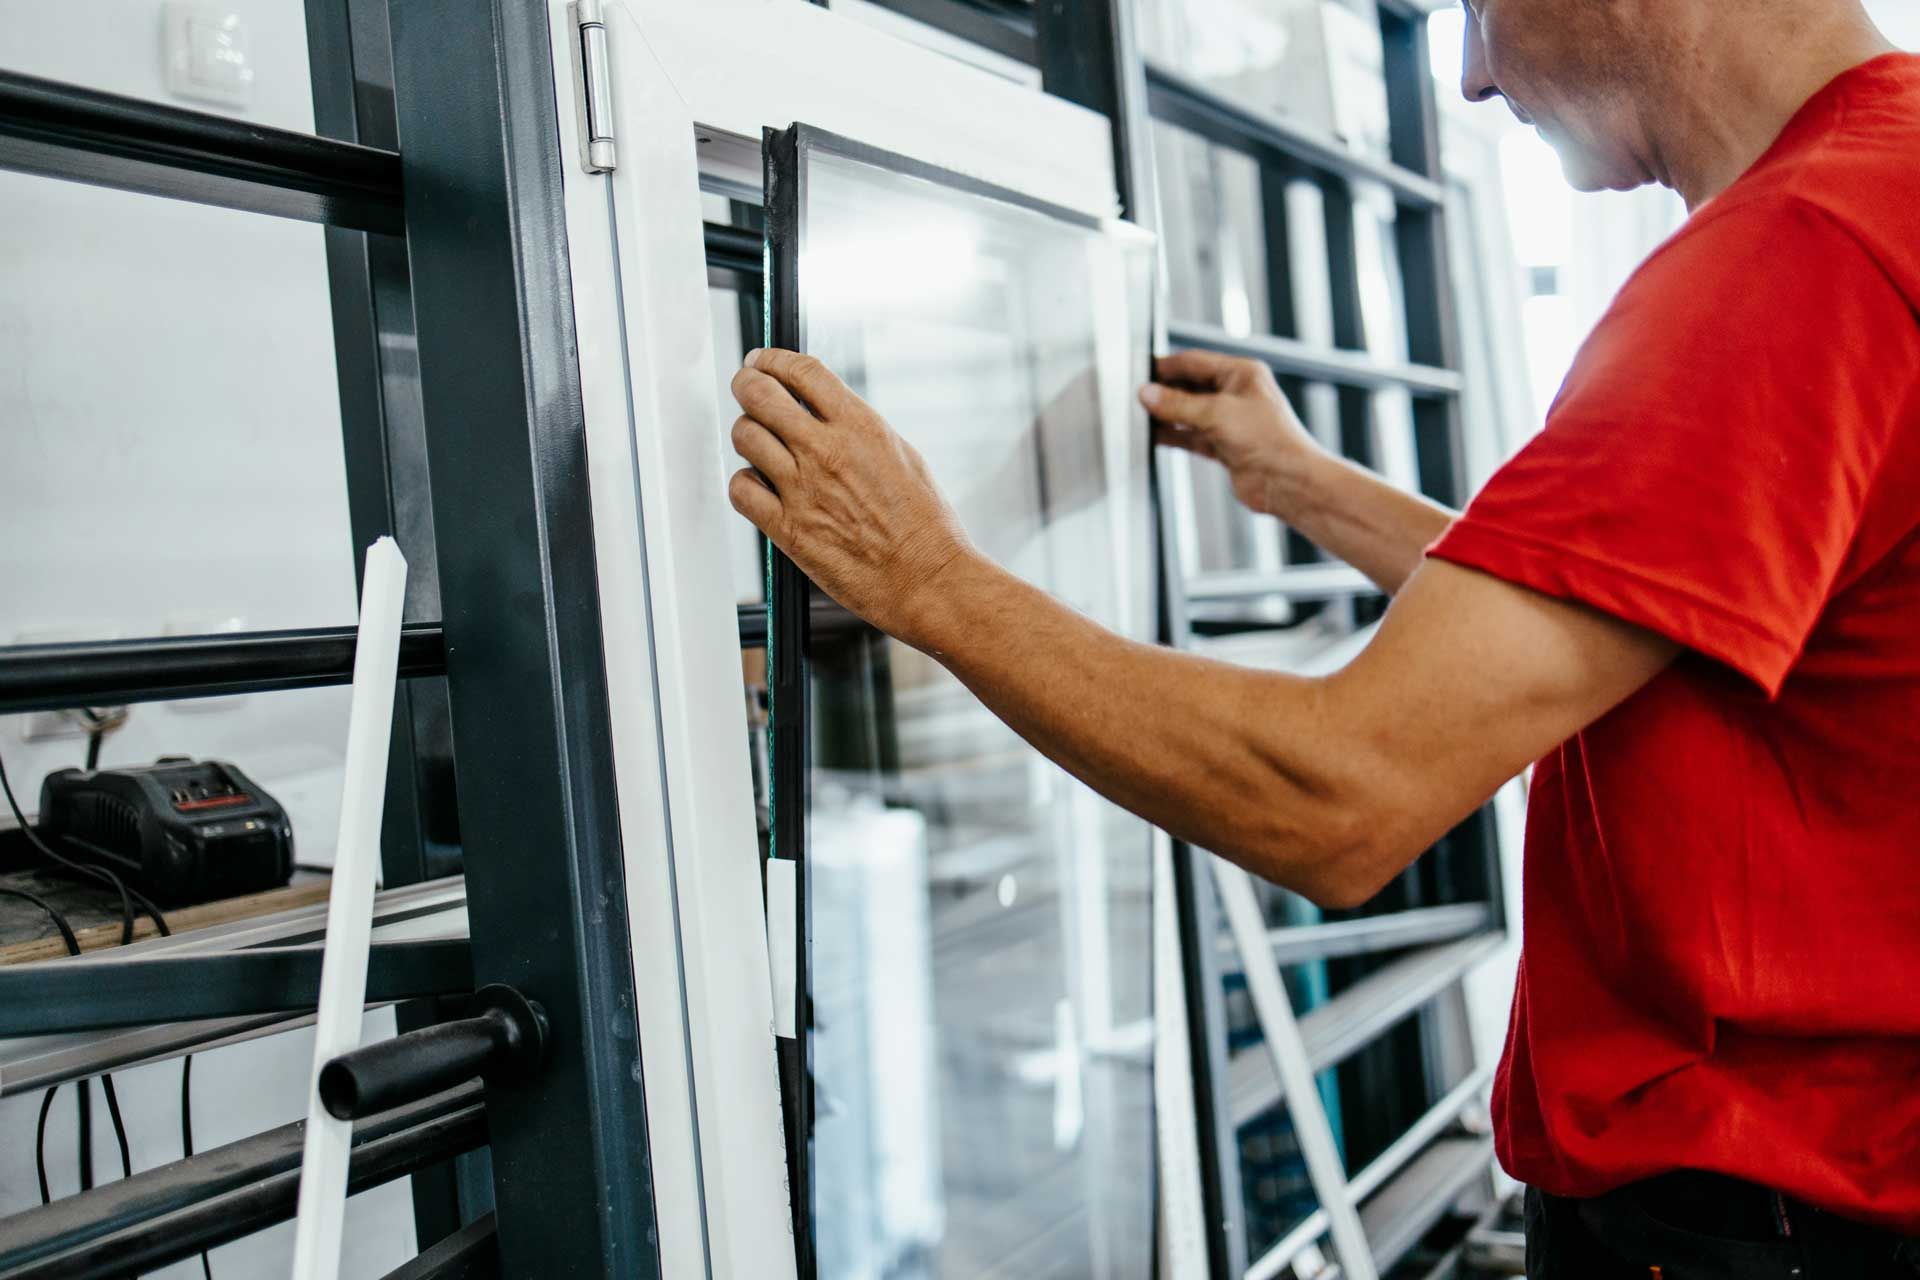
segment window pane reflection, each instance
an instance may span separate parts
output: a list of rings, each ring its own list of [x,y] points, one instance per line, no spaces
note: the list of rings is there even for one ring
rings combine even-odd
[[[867,629],[816,625],[813,652],[810,871],[816,1101],[814,1218],[822,1277],[1028,1275],[1145,1277],[1151,1270],[1150,832],[1032,751],[931,659]],[[1131,395],[1145,368],[1149,258],[1122,253],[1106,233],[817,150],[810,157],[800,278],[805,346],[835,368],[918,448],[983,551],[1105,624],[1142,635],[1145,624],[1144,426]]]

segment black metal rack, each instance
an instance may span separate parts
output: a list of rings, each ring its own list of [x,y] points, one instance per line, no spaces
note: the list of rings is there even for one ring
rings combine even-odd
[[[427,832],[430,812],[456,807],[473,940],[377,944],[370,956],[369,1000],[399,1000],[402,1031],[428,1025],[478,984],[504,979],[537,996],[553,1025],[553,1053],[535,1080],[460,1089],[456,1105],[404,1108],[370,1123],[354,1158],[354,1188],[412,1173],[422,1254],[411,1274],[657,1274],[638,1047],[621,1020],[635,983],[623,904],[596,901],[621,863],[606,735],[598,618],[570,602],[594,599],[591,544],[583,473],[565,464],[583,442],[560,196],[556,95],[544,11],[529,5],[479,13],[452,1],[388,7],[386,0],[307,0],[316,133],[310,136],[0,71],[0,168],[325,225],[354,556],[378,535],[395,535],[411,565],[383,843],[386,884],[398,887],[453,870]],[[292,1216],[299,1141],[296,1126],[62,1201],[8,1221],[0,1276],[114,1275],[161,1265]],[[0,649],[0,713],[318,687],[350,680],[356,633],[346,628]],[[313,1008],[319,953],[297,944],[236,952],[93,959],[0,970],[8,1035]],[[455,1159],[484,1144],[498,1179]],[[226,1166],[245,1174],[245,1188],[213,1185]]]
[[[473,941],[378,945],[371,959],[369,999],[400,999],[403,1032],[441,1020],[444,997],[507,981],[538,997],[553,1021],[553,1058],[536,1081],[469,1086],[364,1123],[356,1132],[355,1188],[412,1173],[422,1255],[395,1275],[657,1274],[643,1092],[628,1000],[635,980],[625,906],[596,892],[621,874],[587,495],[549,35],[543,8],[420,0],[306,0],[317,135],[300,135],[0,71],[0,168],[325,224],[354,554],[380,534],[395,535],[412,564],[383,836],[385,883],[402,886],[456,869],[428,833],[431,812],[457,809]],[[1367,355],[1352,289],[1336,287],[1336,346],[1173,326],[1174,340],[1260,358],[1286,376],[1342,386],[1345,418],[1376,388],[1412,393],[1423,489],[1443,502],[1461,499],[1457,367],[1424,11],[1409,0],[1380,0],[1392,124],[1392,160],[1372,159],[1139,58],[1126,0],[883,0],[891,8],[1039,68],[1046,88],[1111,118],[1120,195],[1129,213],[1147,213],[1153,116],[1335,190],[1375,182],[1393,192],[1407,300],[1408,361],[1388,364]],[[0,1246],[0,1277],[110,1275],[160,1265],[291,1216],[298,1137],[280,1130],[54,1204]],[[0,713],[328,686],[351,679],[355,631],[340,628],[0,649]],[[1,1034],[310,1007],[319,962],[311,948],[0,970]],[[1218,919],[1202,854],[1176,852],[1212,1274],[1239,1277],[1247,1265],[1236,1137],[1236,1084],[1229,1057]],[[1422,915],[1401,929],[1327,926],[1314,954],[1368,956],[1399,938],[1456,946],[1499,919],[1479,914]],[[708,224],[707,265],[758,287],[763,253],[757,231]],[[1351,214],[1328,223],[1341,279],[1353,276]],[[1168,639],[1181,634],[1185,601],[1173,574],[1161,609]],[[740,609],[740,644],[765,644],[765,613]],[[1398,975],[1396,1010],[1428,989],[1425,971]],[[496,1179],[456,1160],[487,1145]],[[1349,1023],[1334,1047],[1346,1056],[1372,1023]]]

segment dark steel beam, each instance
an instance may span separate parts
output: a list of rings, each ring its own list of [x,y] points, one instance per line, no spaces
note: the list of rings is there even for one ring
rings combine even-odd
[[[435,1244],[387,1275],[383,1280],[496,1280],[500,1276],[496,1216],[489,1212]]]
[[[451,699],[455,773],[476,981],[510,983],[546,1008],[555,1040],[547,1069],[529,1084],[487,1086],[501,1270],[507,1275],[658,1275],[658,1253],[635,982],[663,975],[635,975],[613,755],[564,198],[559,118],[575,87],[555,80],[548,6],[497,0],[412,0],[389,8],[412,280]]]
[[[286,1125],[0,1220],[0,1280],[107,1280],[148,1271],[293,1218],[296,1209],[305,1124]],[[480,1085],[474,1082],[354,1125],[348,1193],[366,1190],[486,1144],[487,1120]]]
[[[1432,207],[1442,202],[1442,187],[1429,177],[1398,164],[1381,161],[1276,114],[1246,106],[1165,65],[1148,60],[1145,73],[1153,117],[1268,163],[1295,164],[1336,177],[1378,182],[1389,188],[1403,207]]]
[[[0,1038],[85,1031],[317,1008],[322,954],[317,944],[294,947],[256,948],[214,954],[156,955],[143,958],[64,960],[0,967]],[[466,993],[474,989],[468,942],[455,939],[374,944],[369,953],[366,999],[369,1004]]]
[[[710,222],[703,224],[706,259],[709,270],[722,271],[749,278],[757,288],[762,278],[763,238],[759,231]]]
[[[305,630],[0,647],[0,714],[207,697],[350,683],[358,634],[350,627]],[[418,623],[402,628],[398,674],[412,679],[443,674],[446,667],[443,635],[438,624]]]
[[[386,233],[403,230],[399,157],[392,152],[144,101],[11,72],[0,72],[0,168],[231,208]]]

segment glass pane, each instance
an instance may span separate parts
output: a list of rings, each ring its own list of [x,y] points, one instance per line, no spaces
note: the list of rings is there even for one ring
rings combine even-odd
[[[1389,153],[1381,35],[1372,0],[1138,0],[1140,42],[1146,55],[1241,103],[1337,138],[1367,154],[1386,159]]]
[[[1033,752],[932,659],[869,630],[816,624],[810,653],[812,744],[807,847],[814,1018],[814,1227],[822,1277],[1029,1275],[1144,1278],[1151,1269],[1150,831]],[[983,551],[1101,622],[1139,636],[1147,632],[1144,425],[1131,390],[1145,371],[1150,257],[1125,252],[1109,231],[971,191],[802,130],[798,318],[803,345],[838,371],[918,447]]]
[[[1169,274],[1168,315],[1172,321],[1210,325],[1240,336],[1273,330],[1266,237],[1260,167],[1249,157],[1213,145],[1191,133],[1156,122],[1153,134],[1160,195],[1161,227]]]

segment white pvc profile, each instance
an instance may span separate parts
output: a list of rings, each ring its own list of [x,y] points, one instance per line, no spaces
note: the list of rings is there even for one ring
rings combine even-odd
[[[760,186],[760,132],[801,121],[1100,218],[1118,207],[1105,118],[815,7],[786,0],[706,0],[696,5],[604,0],[611,103],[601,103],[619,149],[614,171],[589,175],[580,163],[578,112],[558,112],[615,772],[617,783],[662,1274],[779,1280],[795,1273],[776,1071],[773,1004],[727,548],[733,513],[723,493],[725,428],[713,396],[719,378],[708,328],[700,176],[746,194]],[[556,82],[562,94],[577,94],[573,28],[564,0],[547,0]]]
[[[331,882],[298,1199],[293,1276],[298,1280],[336,1280],[340,1267],[352,1125],[329,1114],[320,1101],[317,1084],[321,1069],[332,1058],[359,1046],[361,1034],[396,680],[407,565],[392,538],[381,537],[366,555],[345,757],[340,829]]]

